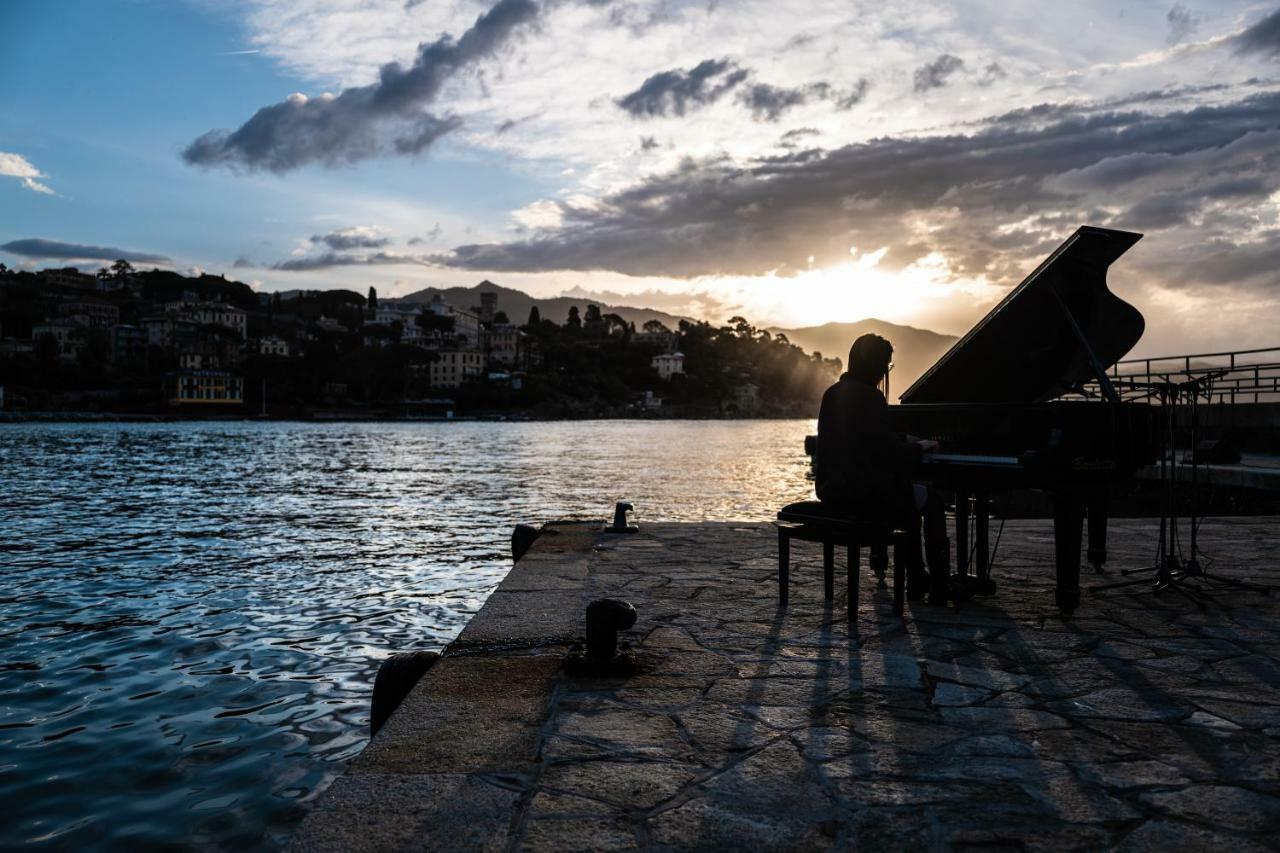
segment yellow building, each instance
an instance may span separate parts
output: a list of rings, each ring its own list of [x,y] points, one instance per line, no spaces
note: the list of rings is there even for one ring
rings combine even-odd
[[[232,405],[244,404],[244,395],[243,378],[223,371],[203,370],[195,370],[171,374],[168,379],[167,397],[171,405],[199,404]]]

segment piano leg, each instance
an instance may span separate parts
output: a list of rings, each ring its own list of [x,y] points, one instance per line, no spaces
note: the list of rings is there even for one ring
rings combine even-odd
[[[1108,524],[1109,500],[1108,489],[1104,486],[1091,491],[1087,504],[1088,528],[1088,540],[1087,559],[1097,573],[1103,573],[1107,555],[1106,545]]]
[[[975,592],[980,595],[993,595],[996,590],[995,585],[990,579],[989,525],[990,509],[990,495],[984,491],[978,491],[975,497],[975,559],[976,575]]]
[[[962,576],[968,576],[968,534],[970,509],[969,504],[969,492],[957,489],[955,501],[956,535],[956,573]]]
[[[1080,556],[1084,503],[1083,497],[1076,489],[1064,489],[1053,494],[1056,577],[1056,602],[1065,617],[1069,617],[1079,603],[1080,595],[1079,582]]]

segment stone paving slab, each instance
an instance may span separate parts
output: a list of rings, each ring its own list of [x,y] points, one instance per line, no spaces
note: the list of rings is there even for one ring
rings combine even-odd
[[[1181,597],[1135,589],[1086,597],[1072,619],[1064,622],[1053,607],[1052,536],[1046,522],[1009,521],[996,554],[999,594],[956,611],[914,604],[903,619],[891,614],[891,592],[862,567],[857,622],[846,622],[842,566],[834,602],[822,601],[821,548],[793,545],[793,588],[788,608],[776,605],[776,537],[770,524],[648,524],[635,536],[608,536],[582,524],[549,528],[455,643],[308,817],[290,845],[294,849],[692,850],[699,849],[806,850],[848,849],[1259,850],[1280,848],[1280,598],[1224,589],[1203,613]],[[588,601],[605,596],[628,598],[640,612],[629,638],[640,664],[628,678],[569,678],[559,665]],[[1277,518],[1208,520],[1201,529],[1201,543],[1223,575],[1280,586]],[[1111,572],[1150,561],[1157,540],[1152,520],[1112,522]]]

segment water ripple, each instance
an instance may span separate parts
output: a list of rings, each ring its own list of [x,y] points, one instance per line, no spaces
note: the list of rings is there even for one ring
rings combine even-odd
[[[635,502],[641,520],[761,519],[810,491],[801,444],[813,421],[766,422],[627,422],[303,425],[270,423],[0,425],[0,802],[14,804],[0,823],[0,849],[114,849],[127,845],[249,850],[278,848],[316,796],[365,745],[372,680],[379,662],[393,651],[439,648],[457,634],[509,568],[509,538],[513,524],[567,517],[603,517],[618,498]]]

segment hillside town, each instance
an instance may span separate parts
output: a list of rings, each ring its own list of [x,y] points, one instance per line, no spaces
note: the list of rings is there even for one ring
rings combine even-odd
[[[822,387],[839,373],[840,361],[809,354],[736,316],[723,327],[681,320],[676,330],[655,319],[637,325],[592,303],[571,308],[563,325],[541,317],[536,304],[522,323],[513,322],[499,303],[499,288],[486,280],[476,288],[477,305],[453,305],[437,294],[426,301],[379,299],[375,289],[259,293],[242,283],[207,274],[190,277],[163,270],[139,271],[124,259],[91,275],[72,267],[21,272],[0,267],[0,408],[8,414],[48,412],[196,416],[451,418],[457,416],[604,417],[647,416],[706,417],[810,414]]]

